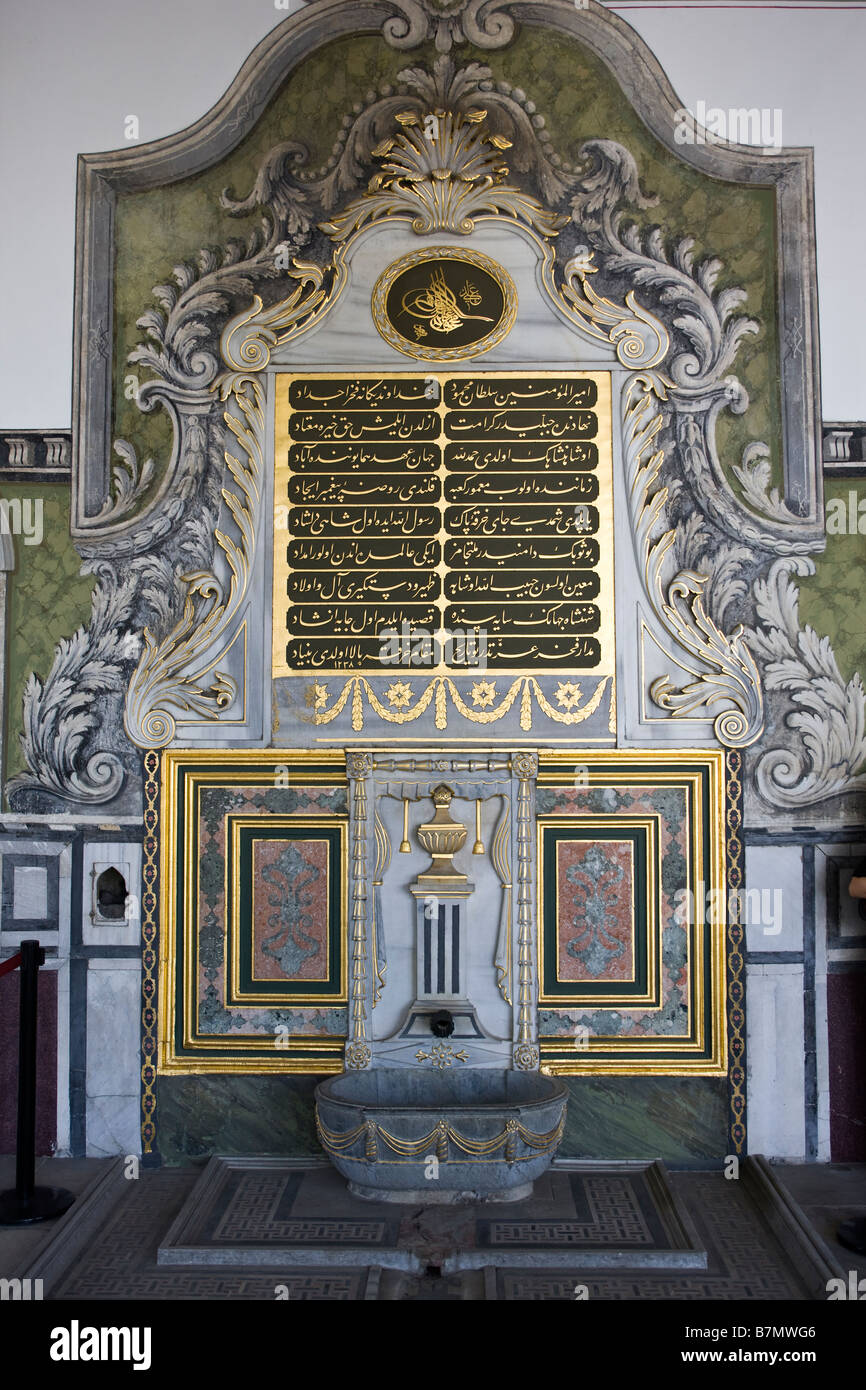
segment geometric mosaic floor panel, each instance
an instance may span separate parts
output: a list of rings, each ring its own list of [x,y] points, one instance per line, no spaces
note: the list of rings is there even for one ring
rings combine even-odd
[[[532,1197],[518,1203],[490,1202],[428,1207],[361,1200],[348,1192],[345,1182],[328,1162],[313,1166],[303,1160],[214,1158],[160,1246],[159,1263],[169,1265],[221,1265],[328,1264],[339,1245],[341,1264],[369,1265],[372,1258],[380,1266],[420,1274],[431,1264],[448,1274],[506,1263],[513,1266],[547,1267],[706,1268],[706,1259],[687,1214],[677,1206],[662,1164],[629,1164],[617,1169],[563,1161],[536,1181]]]
[[[429,1301],[574,1301],[578,1296],[601,1301],[661,1301],[808,1300],[807,1286],[773,1236],[741,1183],[726,1181],[721,1172],[668,1173],[669,1187],[706,1257],[706,1269],[582,1268],[578,1242],[587,1250],[609,1241],[629,1241],[633,1260],[665,1241],[671,1246],[670,1211],[659,1210],[644,1169],[629,1174],[619,1167],[600,1173],[550,1173],[550,1182],[536,1183],[537,1204],[528,1217],[524,1203],[510,1207],[398,1207],[360,1202],[342,1189],[332,1189],[335,1203],[325,1219],[297,1209],[304,1181],[294,1185],[299,1173],[267,1174],[269,1182],[250,1182],[255,1175],[238,1168],[220,1178],[221,1196],[207,1212],[199,1205],[197,1231],[193,1229],[189,1199],[202,1180],[201,1170],[161,1169],[131,1181],[99,1230],[68,1271],[44,1291],[48,1299],[174,1300]],[[200,1241],[237,1243],[239,1228],[250,1249],[271,1249],[267,1265],[169,1265],[157,1261],[170,1229]],[[577,1257],[573,1267],[551,1269],[515,1264],[551,1240],[568,1241]],[[287,1237],[299,1237],[328,1258],[328,1263],[286,1262],[282,1257]],[[446,1261],[455,1249],[484,1254],[484,1268],[449,1269]],[[412,1269],[381,1266],[384,1249],[410,1250],[419,1264]],[[348,1249],[366,1252],[365,1264],[345,1264]],[[309,1194],[323,1191],[321,1175],[334,1171],[319,1167]],[[277,1240],[267,1242],[271,1218],[277,1222]],[[339,1238],[323,1241],[322,1220],[332,1222],[325,1235]],[[249,1225],[237,1226],[242,1211]]]

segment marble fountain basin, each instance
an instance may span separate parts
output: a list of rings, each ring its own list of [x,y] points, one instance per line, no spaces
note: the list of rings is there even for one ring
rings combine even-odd
[[[356,1196],[381,1201],[424,1203],[476,1200],[518,1201],[531,1195],[534,1180],[549,1167],[564,1131],[567,1092],[560,1080],[540,1073],[493,1069],[468,1069],[458,1073],[426,1072],[382,1067],[343,1073],[319,1083],[315,1089],[317,1133],[324,1150]]]

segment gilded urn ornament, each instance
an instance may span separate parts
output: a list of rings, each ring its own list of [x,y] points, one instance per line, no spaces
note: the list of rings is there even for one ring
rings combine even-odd
[[[466,826],[453,820],[448,809],[454,794],[448,786],[441,784],[433,789],[432,798],[436,810],[432,821],[421,824],[416,831],[419,842],[432,858],[431,866],[418,876],[418,883],[445,887],[467,883],[467,876],[454,867],[452,862],[453,856],[466,843],[467,831]]]

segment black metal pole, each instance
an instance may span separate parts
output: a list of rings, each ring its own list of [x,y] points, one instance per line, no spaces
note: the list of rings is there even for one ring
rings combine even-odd
[[[45,952],[36,939],[21,942],[19,1038],[18,1110],[17,1117],[16,1189],[0,1192],[0,1225],[16,1225],[29,1224],[60,1215],[72,1205],[75,1195],[64,1189],[35,1186],[35,1139],[36,1117],[38,980],[38,972],[45,959]]]
[[[45,958],[44,950],[35,939],[21,942],[19,1037],[19,1058],[16,1169],[16,1193],[21,1212],[31,1209],[35,1187],[35,1153],[38,971]]]

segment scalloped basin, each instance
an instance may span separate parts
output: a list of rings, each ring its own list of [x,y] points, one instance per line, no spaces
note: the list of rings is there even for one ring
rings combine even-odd
[[[548,1168],[562,1137],[568,1092],[558,1079],[535,1072],[478,1069],[449,1074],[374,1067],[366,1071],[347,1072],[319,1083],[315,1089],[317,1133],[325,1152],[356,1195],[377,1200],[432,1203],[465,1200],[520,1200],[531,1195],[533,1181]]]

